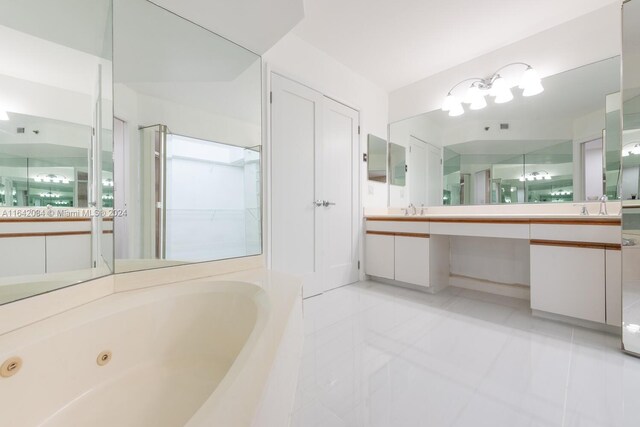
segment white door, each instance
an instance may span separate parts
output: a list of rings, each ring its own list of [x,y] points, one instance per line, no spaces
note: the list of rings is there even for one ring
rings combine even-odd
[[[442,204],[442,171],[441,152],[440,148],[434,146],[413,136],[410,136],[409,145],[409,153],[408,174],[410,198],[411,202],[416,206],[436,206]]]
[[[410,135],[409,148],[408,174],[409,188],[409,199],[415,206],[428,205],[427,194],[427,176],[428,172],[427,159],[427,144],[418,139]]]
[[[323,291],[358,281],[358,254],[359,184],[357,162],[359,150],[358,139],[358,112],[331,99],[324,97],[323,130],[320,161],[315,164],[321,175],[321,188],[316,187],[316,194],[327,202],[321,211],[320,219],[323,223],[321,236],[322,268],[324,274]]]
[[[309,297],[335,287],[357,281],[358,245],[358,182],[357,159],[358,155],[357,112],[324,96],[320,93],[276,74],[272,74],[271,141],[271,189],[270,214],[271,268],[304,277],[303,296]]]
[[[441,149],[430,144],[426,144],[427,158],[427,201],[426,205],[431,206],[435,206],[442,205],[442,196],[443,198],[442,189],[443,187],[442,182],[443,178],[442,163],[442,153]]]

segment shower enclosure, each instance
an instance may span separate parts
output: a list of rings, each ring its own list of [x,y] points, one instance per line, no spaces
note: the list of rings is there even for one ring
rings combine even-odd
[[[235,146],[171,133],[165,124],[140,128],[140,175],[141,215],[140,258],[195,262],[261,254],[261,208],[260,149]]]

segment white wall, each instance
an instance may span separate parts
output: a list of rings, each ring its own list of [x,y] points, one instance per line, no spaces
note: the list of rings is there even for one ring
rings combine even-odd
[[[391,92],[389,99],[389,118],[391,122],[440,108],[443,98],[452,86],[463,79],[478,75],[490,75],[497,69],[509,63],[523,61],[534,65],[542,78],[620,54],[620,5],[615,3],[564,24],[550,29],[450,69]]]
[[[272,48],[264,54],[263,59],[266,66],[265,79],[269,79],[268,70],[274,71],[310,87],[351,107],[360,111],[360,159],[366,151],[367,134],[371,133],[386,140],[387,134],[388,94],[382,89],[323,52],[290,32]],[[368,181],[366,177],[366,165],[361,163],[361,199],[364,207],[387,207],[387,189],[385,184]]]

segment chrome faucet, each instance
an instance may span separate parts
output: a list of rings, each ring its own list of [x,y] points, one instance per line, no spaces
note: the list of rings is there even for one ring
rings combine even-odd
[[[588,216],[589,214],[587,207],[583,204],[581,208],[580,215],[584,216]]]
[[[410,209],[411,211],[411,215],[415,215],[417,214],[417,210],[415,206],[411,202],[409,206],[408,205],[407,213]]]
[[[421,205],[420,215],[425,215],[425,208],[423,202]]]
[[[606,195],[604,195],[600,197],[600,206],[599,215],[608,215],[607,208],[606,204],[608,199]]]

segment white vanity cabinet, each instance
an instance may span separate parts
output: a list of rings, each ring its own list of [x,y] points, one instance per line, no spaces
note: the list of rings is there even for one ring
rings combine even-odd
[[[435,238],[429,235],[429,223],[425,221],[367,221],[367,232],[365,242],[365,273],[371,276],[424,287],[432,291],[442,288],[448,284],[449,272],[448,256],[449,250],[448,238],[443,238],[439,235]]]
[[[395,235],[367,233],[365,244],[365,273],[372,276],[393,280],[395,272],[394,257],[395,250],[394,247]]]
[[[430,239],[427,237],[417,237],[398,235],[394,239],[394,246],[395,252],[394,256],[395,272],[394,280],[426,287],[430,286],[429,279],[429,247]]]
[[[605,260],[606,308],[606,323],[610,325],[618,327],[622,326],[622,250],[617,249],[605,249]]]
[[[605,248],[588,248],[531,244],[530,248],[531,276],[531,309],[602,323],[606,322],[605,306]]]
[[[566,225],[532,224],[530,246],[531,309],[616,326],[620,326],[620,301],[619,294],[621,285],[620,274],[620,228],[608,225]]]

